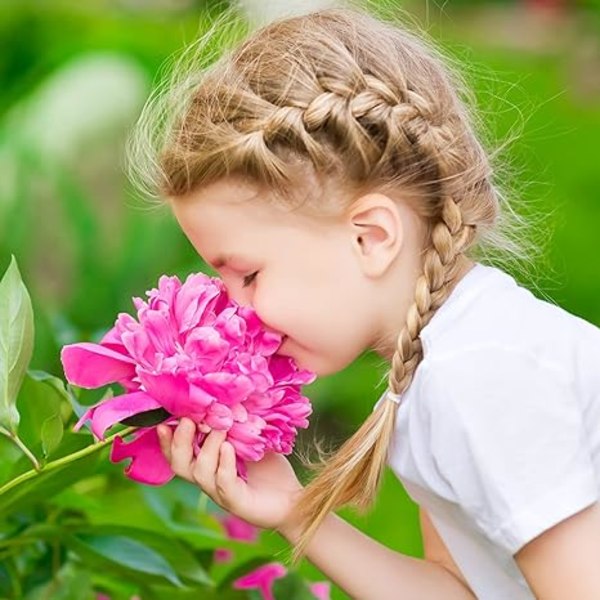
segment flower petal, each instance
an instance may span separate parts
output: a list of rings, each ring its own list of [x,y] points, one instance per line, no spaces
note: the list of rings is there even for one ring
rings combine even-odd
[[[254,542],[258,539],[259,529],[250,523],[231,513],[226,513],[226,515],[219,518],[225,529],[228,538],[231,539],[250,542]]]
[[[76,425],[77,430],[86,420],[91,419],[91,428],[93,432],[98,438],[103,439],[105,431],[116,423],[134,415],[161,407],[161,404],[148,395],[146,392],[138,391],[110,398],[105,400],[90,408],[80,419]]]
[[[205,419],[206,424],[212,429],[222,430],[226,430],[230,429],[234,422],[231,410],[226,405],[216,402],[215,402],[208,409]]]
[[[264,600],[274,600],[272,588],[274,580],[285,576],[287,572],[285,566],[280,563],[275,562],[262,565],[249,573],[233,581],[232,585],[234,589],[256,589],[261,590]]]
[[[223,548],[216,548],[214,552],[213,557],[215,563],[228,563],[232,561],[234,556],[233,552],[229,549]]]
[[[197,381],[197,384],[223,404],[232,405],[246,400],[248,396],[254,389],[252,381],[248,376],[239,373],[221,372],[216,372],[207,374]]]
[[[330,590],[331,586],[330,582],[315,582],[309,586],[311,591],[315,596],[319,600],[330,600]]]
[[[184,374],[175,375],[168,373],[154,374],[138,368],[139,378],[147,393],[160,403],[168,412],[178,417],[187,416],[198,422],[204,418],[207,408],[211,403],[211,396],[202,390],[196,389],[190,389],[196,386],[191,386]]]
[[[61,351],[61,360],[67,381],[71,384],[86,388],[94,388],[113,383],[122,379],[135,376],[135,361],[130,357],[98,344],[83,342],[64,346]]]
[[[129,458],[133,459],[124,472],[130,479],[150,485],[161,485],[171,480],[175,476],[168,462],[161,451],[156,428],[141,429],[135,432],[133,441],[126,443],[118,435],[114,440],[109,459],[114,463]]]

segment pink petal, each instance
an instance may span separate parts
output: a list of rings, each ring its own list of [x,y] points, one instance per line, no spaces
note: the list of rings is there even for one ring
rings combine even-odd
[[[226,563],[230,562],[233,558],[234,554],[230,549],[222,548],[218,548],[214,550],[213,558],[215,563]]]
[[[94,388],[135,376],[135,361],[130,357],[98,344],[84,342],[80,343],[67,345],[62,348],[60,356],[67,381],[71,384],[86,388]]]
[[[175,341],[178,335],[177,331],[173,329],[172,324],[169,318],[168,310],[148,310],[141,321],[148,336],[149,341],[153,347],[155,351],[167,355],[173,355],[176,351]]]
[[[128,352],[135,360],[138,365],[147,368],[152,368],[155,362],[155,357],[156,353],[154,348],[151,344],[148,334],[142,327],[129,331],[124,331],[121,336],[122,342]]]
[[[234,345],[238,345],[243,343],[247,329],[247,324],[241,317],[236,314],[237,310],[237,306],[233,305],[229,306],[218,315],[213,325],[225,340]]]
[[[114,440],[109,459],[114,463],[129,458],[133,459],[124,472],[130,479],[150,485],[161,485],[171,480],[175,476],[168,462],[161,452],[156,427],[136,430],[133,441],[126,443],[118,435]]]
[[[75,426],[75,430],[79,429],[84,422],[89,419],[92,421],[91,428],[93,432],[98,438],[103,439],[105,431],[116,423],[134,415],[162,407],[159,403],[143,391],[138,391],[117,396],[103,401],[90,408],[79,420]]]
[[[222,372],[217,372],[213,373],[208,373],[196,383],[210,394],[214,396],[219,402],[230,405],[243,402],[254,389],[251,379],[245,375],[236,373]]]
[[[148,393],[156,400],[170,413],[175,416],[180,417],[187,416],[191,413],[196,412],[193,401],[190,397],[190,387],[188,381],[184,375],[173,375],[169,373],[154,374],[142,369],[138,369],[138,375],[142,384]],[[203,405],[202,410],[206,409]]]
[[[212,429],[227,430],[233,425],[233,418],[231,410],[223,404],[215,402],[208,409],[205,419],[206,424]]]
[[[257,540],[259,533],[259,529],[255,526],[240,518],[233,514],[229,513],[224,517],[220,517],[220,519],[225,528],[227,536],[231,539],[252,542]]]
[[[234,589],[256,589],[261,590],[264,600],[275,600],[273,595],[272,588],[274,580],[285,576],[287,572],[286,568],[281,563],[269,563],[259,567],[253,571],[233,581],[232,585]]]
[[[330,582],[317,582],[310,585],[310,589],[315,596],[319,600],[330,600]]]
[[[120,312],[116,318],[114,327],[107,332],[99,343],[104,346],[122,345],[121,337],[124,332],[136,330],[140,327],[139,323],[128,313]]]
[[[269,368],[275,380],[278,384],[292,383],[298,385],[312,383],[316,378],[316,374],[307,370],[299,370],[292,358],[284,355],[274,354],[270,359]]]
[[[204,372],[218,370],[229,353],[230,345],[211,327],[197,327],[191,331],[186,340],[184,350],[186,353],[196,357],[198,369]]]
[[[242,403],[237,403],[230,407],[233,417],[235,421],[243,423],[248,420],[248,411]]]
[[[179,324],[179,332],[183,333],[198,325],[199,323],[206,324],[205,313],[209,310],[214,307],[215,302],[225,293],[223,284],[218,278],[211,278],[201,273],[189,275],[177,295],[173,308],[176,322]]]

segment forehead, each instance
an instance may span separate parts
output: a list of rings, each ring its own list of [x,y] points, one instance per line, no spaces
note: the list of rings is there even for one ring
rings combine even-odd
[[[206,230],[224,228],[230,229],[238,226],[247,230],[254,224],[259,224],[264,229],[273,226],[298,225],[306,219],[299,213],[294,213],[289,209],[275,202],[274,197],[268,192],[242,180],[234,178],[226,178],[199,188],[182,197],[171,199],[171,205],[178,220],[199,229]]]
[[[175,216],[184,232],[202,256],[206,253],[214,257],[237,252],[239,248],[245,251],[248,247],[267,244],[270,240],[273,244],[284,244],[301,235],[313,235],[327,226],[325,222],[279,203],[268,192],[242,180],[228,178],[204,186],[182,197],[168,199]]]

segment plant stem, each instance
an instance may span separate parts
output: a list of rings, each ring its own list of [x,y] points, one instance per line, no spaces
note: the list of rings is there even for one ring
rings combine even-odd
[[[12,432],[5,428],[0,426],[0,434],[4,435],[10,439],[27,457],[32,463],[36,471],[40,471],[41,466],[38,460],[25,444],[19,437],[18,434]]]
[[[126,436],[139,428],[135,426],[131,426],[106,438],[88,446],[78,451],[50,462],[38,469],[29,470],[3,485],[0,489],[0,496],[16,486],[43,473],[48,472],[93,453],[107,446],[118,436]]]

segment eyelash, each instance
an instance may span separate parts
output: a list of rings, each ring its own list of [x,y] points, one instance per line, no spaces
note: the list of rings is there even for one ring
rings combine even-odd
[[[255,272],[243,278],[243,287],[246,287],[250,285],[254,279],[258,274],[258,271]]]

